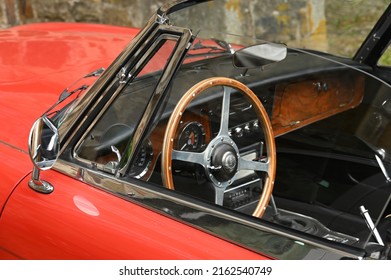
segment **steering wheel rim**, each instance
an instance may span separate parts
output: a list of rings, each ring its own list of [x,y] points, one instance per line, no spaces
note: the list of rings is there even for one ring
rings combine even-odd
[[[225,152],[223,156],[230,159],[226,161],[228,167],[234,163],[236,164],[234,172],[241,170],[253,170],[262,171],[266,173],[261,195],[258,203],[252,215],[261,218],[265,211],[270,199],[273,190],[276,170],[276,148],[274,139],[274,135],[271,123],[265,108],[255,94],[244,84],[234,79],[223,77],[215,77],[201,81],[188,90],[182,97],[175,107],[167,124],[162,149],[162,161],[161,161],[163,185],[173,191],[174,187],[171,164],[173,159],[199,163],[204,167],[205,171],[212,181],[215,188],[215,202],[222,202],[225,189],[234,181],[235,175],[230,178],[224,178],[225,181],[217,180],[216,179],[212,170],[218,167],[209,165],[211,157],[216,153],[217,146],[225,145]],[[179,123],[183,114],[188,106],[199,94],[212,87],[223,86],[224,90],[220,128],[218,135],[211,140],[204,152],[199,153],[179,151],[174,149],[174,140]],[[240,157],[239,151],[235,143],[228,134],[228,129],[229,109],[231,89],[237,90],[244,94],[253,106],[264,134],[266,147],[266,162],[252,161],[246,160]]]

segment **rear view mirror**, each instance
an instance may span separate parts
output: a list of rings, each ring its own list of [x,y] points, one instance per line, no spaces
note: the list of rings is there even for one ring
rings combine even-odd
[[[281,44],[269,43],[255,45],[248,47],[244,48],[234,53],[233,58],[233,63],[235,67],[242,68],[256,68],[264,66],[272,63],[281,61],[286,58],[287,53],[287,49],[285,45]]]
[[[51,168],[57,160],[59,153],[59,148],[60,148],[58,131],[56,127],[48,117],[44,115],[35,122],[30,132],[29,141],[29,149],[30,157],[33,163],[38,169],[43,170],[47,170]]]

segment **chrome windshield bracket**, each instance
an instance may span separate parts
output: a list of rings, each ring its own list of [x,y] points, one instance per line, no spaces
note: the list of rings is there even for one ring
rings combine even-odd
[[[390,175],[388,173],[381,158],[377,155],[375,155],[376,160],[382,172],[386,179],[387,183],[390,183],[391,181]]]
[[[360,205],[360,212],[364,219],[369,229],[374,236],[377,242],[382,246],[384,246],[384,243],[380,235],[371,218],[367,209],[362,205],[361,207]]]
[[[156,23],[160,24],[164,24],[168,21],[168,17],[163,14],[157,14],[156,21]]]

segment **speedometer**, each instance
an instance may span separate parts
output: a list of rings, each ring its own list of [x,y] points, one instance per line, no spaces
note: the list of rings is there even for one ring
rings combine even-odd
[[[202,124],[198,122],[189,122],[189,123],[185,125],[179,136],[177,145],[177,149],[183,151],[187,151],[198,152],[202,151],[205,146],[205,130]]]

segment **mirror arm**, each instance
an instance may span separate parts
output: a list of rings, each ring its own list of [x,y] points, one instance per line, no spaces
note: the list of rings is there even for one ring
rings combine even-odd
[[[31,178],[28,184],[30,188],[38,192],[46,194],[51,194],[49,193],[53,192],[54,188],[51,184],[46,181],[44,181],[40,180],[40,170],[36,167],[34,165]]]

